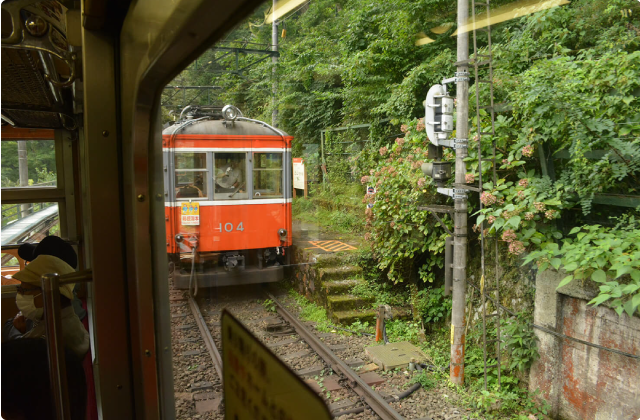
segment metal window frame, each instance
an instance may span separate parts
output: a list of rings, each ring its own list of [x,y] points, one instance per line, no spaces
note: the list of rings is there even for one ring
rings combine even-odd
[[[4,138],[3,141],[53,141],[56,166],[56,187],[30,187],[22,188],[18,187],[2,188],[1,204],[54,203],[58,204],[58,211],[61,237],[66,238],[73,242],[77,242],[76,199],[74,177],[74,169],[73,150],[74,144],[72,132],[62,129],[54,130],[39,130],[37,134],[54,135],[48,138],[34,138],[36,135],[28,135],[24,138]]]
[[[129,316],[130,355],[135,417],[148,419],[173,418],[175,414],[172,377],[170,321],[164,217],[163,159],[161,137],[162,130],[160,104],[163,87],[191,62],[262,2],[258,0],[233,1],[229,0],[201,1],[140,0],[131,4],[121,30],[119,48],[119,92],[123,178],[122,206],[109,206],[113,210],[123,209],[124,237],[117,242],[126,247],[126,269]]]

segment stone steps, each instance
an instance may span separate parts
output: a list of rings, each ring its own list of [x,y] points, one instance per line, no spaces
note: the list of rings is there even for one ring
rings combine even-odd
[[[332,295],[327,297],[327,311],[330,313],[334,312],[354,310],[364,308],[371,308],[371,306],[376,300],[372,298],[364,298],[349,294],[343,294],[341,295]]]
[[[358,266],[352,265],[345,265],[347,266],[333,267],[326,267],[318,269],[318,279],[323,283],[328,281],[337,280],[341,280],[355,278],[362,276],[362,268]]]
[[[371,325],[375,325],[376,313],[375,309],[358,309],[356,310],[338,311],[330,313],[330,318],[334,324],[338,324],[349,325],[357,321],[363,322],[367,322]]]
[[[349,293],[354,286],[365,283],[362,279],[348,279],[346,280],[338,280],[326,281],[322,283],[322,288],[327,296],[344,294]]]

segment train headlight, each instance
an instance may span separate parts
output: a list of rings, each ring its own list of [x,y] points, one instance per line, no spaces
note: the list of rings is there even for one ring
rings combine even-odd
[[[233,121],[240,116],[242,116],[242,114],[238,108],[232,105],[225,105],[222,110],[222,114],[225,120],[228,121]]]
[[[178,234],[176,236],[175,234],[175,239],[177,243],[178,243],[182,242],[184,238],[183,237],[182,235]]]
[[[278,234],[280,238],[281,241],[285,241],[287,239],[287,235],[288,233],[286,229],[282,228],[278,230]]]

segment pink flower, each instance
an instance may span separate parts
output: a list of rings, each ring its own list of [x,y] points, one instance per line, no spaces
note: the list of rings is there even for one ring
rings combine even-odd
[[[369,182],[370,179],[369,176],[363,176],[361,179],[361,184],[363,184],[363,185]]]
[[[465,182],[468,183],[474,183],[475,181],[475,174],[471,173],[467,173],[466,175],[465,173]]]
[[[509,163],[508,159],[503,159],[502,162],[503,165],[508,165]]]
[[[370,241],[371,239],[371,234],[369,233],[365,233],[364,238],[366,241]]]
[[[423,177],[418,180],[417,184],[419,188],[423,188],[425,186],[426,182],[426,178]]]
[[[421,131],[425,130],[424,118],[420,118],[417,123],[416,129],[419,131]]]
[[[480,138],[479,134],[476,134],[473,139],[473,140],[477,142]]]
[[[532,156],[534,151],[533,146],[529,145],[523,147],[522,151],[521,151],[523,156],[530,157]]]
[[[407,133],[409,128],[408,125],[403,124],[400,128],[401,132],[406,133]]]
[[[390,222],[390,226],[392,229],[395,225],[395,222],[391,221],[393,222]]]
[[[401,138],[397,138],[396,137],[395,142],[398,146],[403,146],[405,142],[405,139]]]
[[[369,171],[370,175],[372,175],[376,172],[374,171],[376,170],[372,169]]]
[[[534,206],[537,211],[540,212],[544,212],[546,208],[545,204],[542,202],[534,202]]]
[[[505,230],[502,235],[502,239],[505,241],[509,242],[514,241],[518,238],[517,237],[514,231],[515,230],[508,229],[510,230]]]
[[[524,244],[522,242],[513,240],[515,241],[510,242],[509,245],[509,251],[511,254],[518,255],[522,254],[525,250]]]
[[[526,213],[525,214],[525,219],[529,221],[534,219],[534,213],[528,212]]]
[[[519,184],[519,186],[527,188],[529,184],[529,180],[527,179],[520,179]]]
[[[545,212],[545,218],[549,220],[551,220],[555,218],[556,210],[550,209]]]
[[[398,160],[399,165],[400,164],[404,162],[404,160],[405,159],[401,158],[399,159]]]
[[[490,214],[487,218],[487,221],[491,224],[493,224],[495,222],[496,218],[495,216],[491,215]]]
[[[521,200],[523,200],[525,197],[525,192],[523,191],[518,191],[517,193],[517,197]]]
[[[388,148],[386,147],[381,147],[379,150],[379,152],[381,156],[385,156],[388,150]]]
[[[488,192],[483,192],[481,195],[480,199],[482,203],[486,206],[489,206],[495,204],[497,200],[496,196]]]
[[[418,154],[422,153],[422,149],[419,147],[415,149],[416,154]]]

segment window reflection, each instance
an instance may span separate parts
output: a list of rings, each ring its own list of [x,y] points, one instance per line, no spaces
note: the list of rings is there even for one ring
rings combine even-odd
[[[283,158],[281,153],[254,153],[254,160],[253,183],[253,197],[258,199],[261,198],[283,197],[282,160]]]
[[[206,153],[183,153],[175,153],[175,186],[177,199],[190,199],[207,197],[207,179],[206,174],[207,170],[206,159]]]

